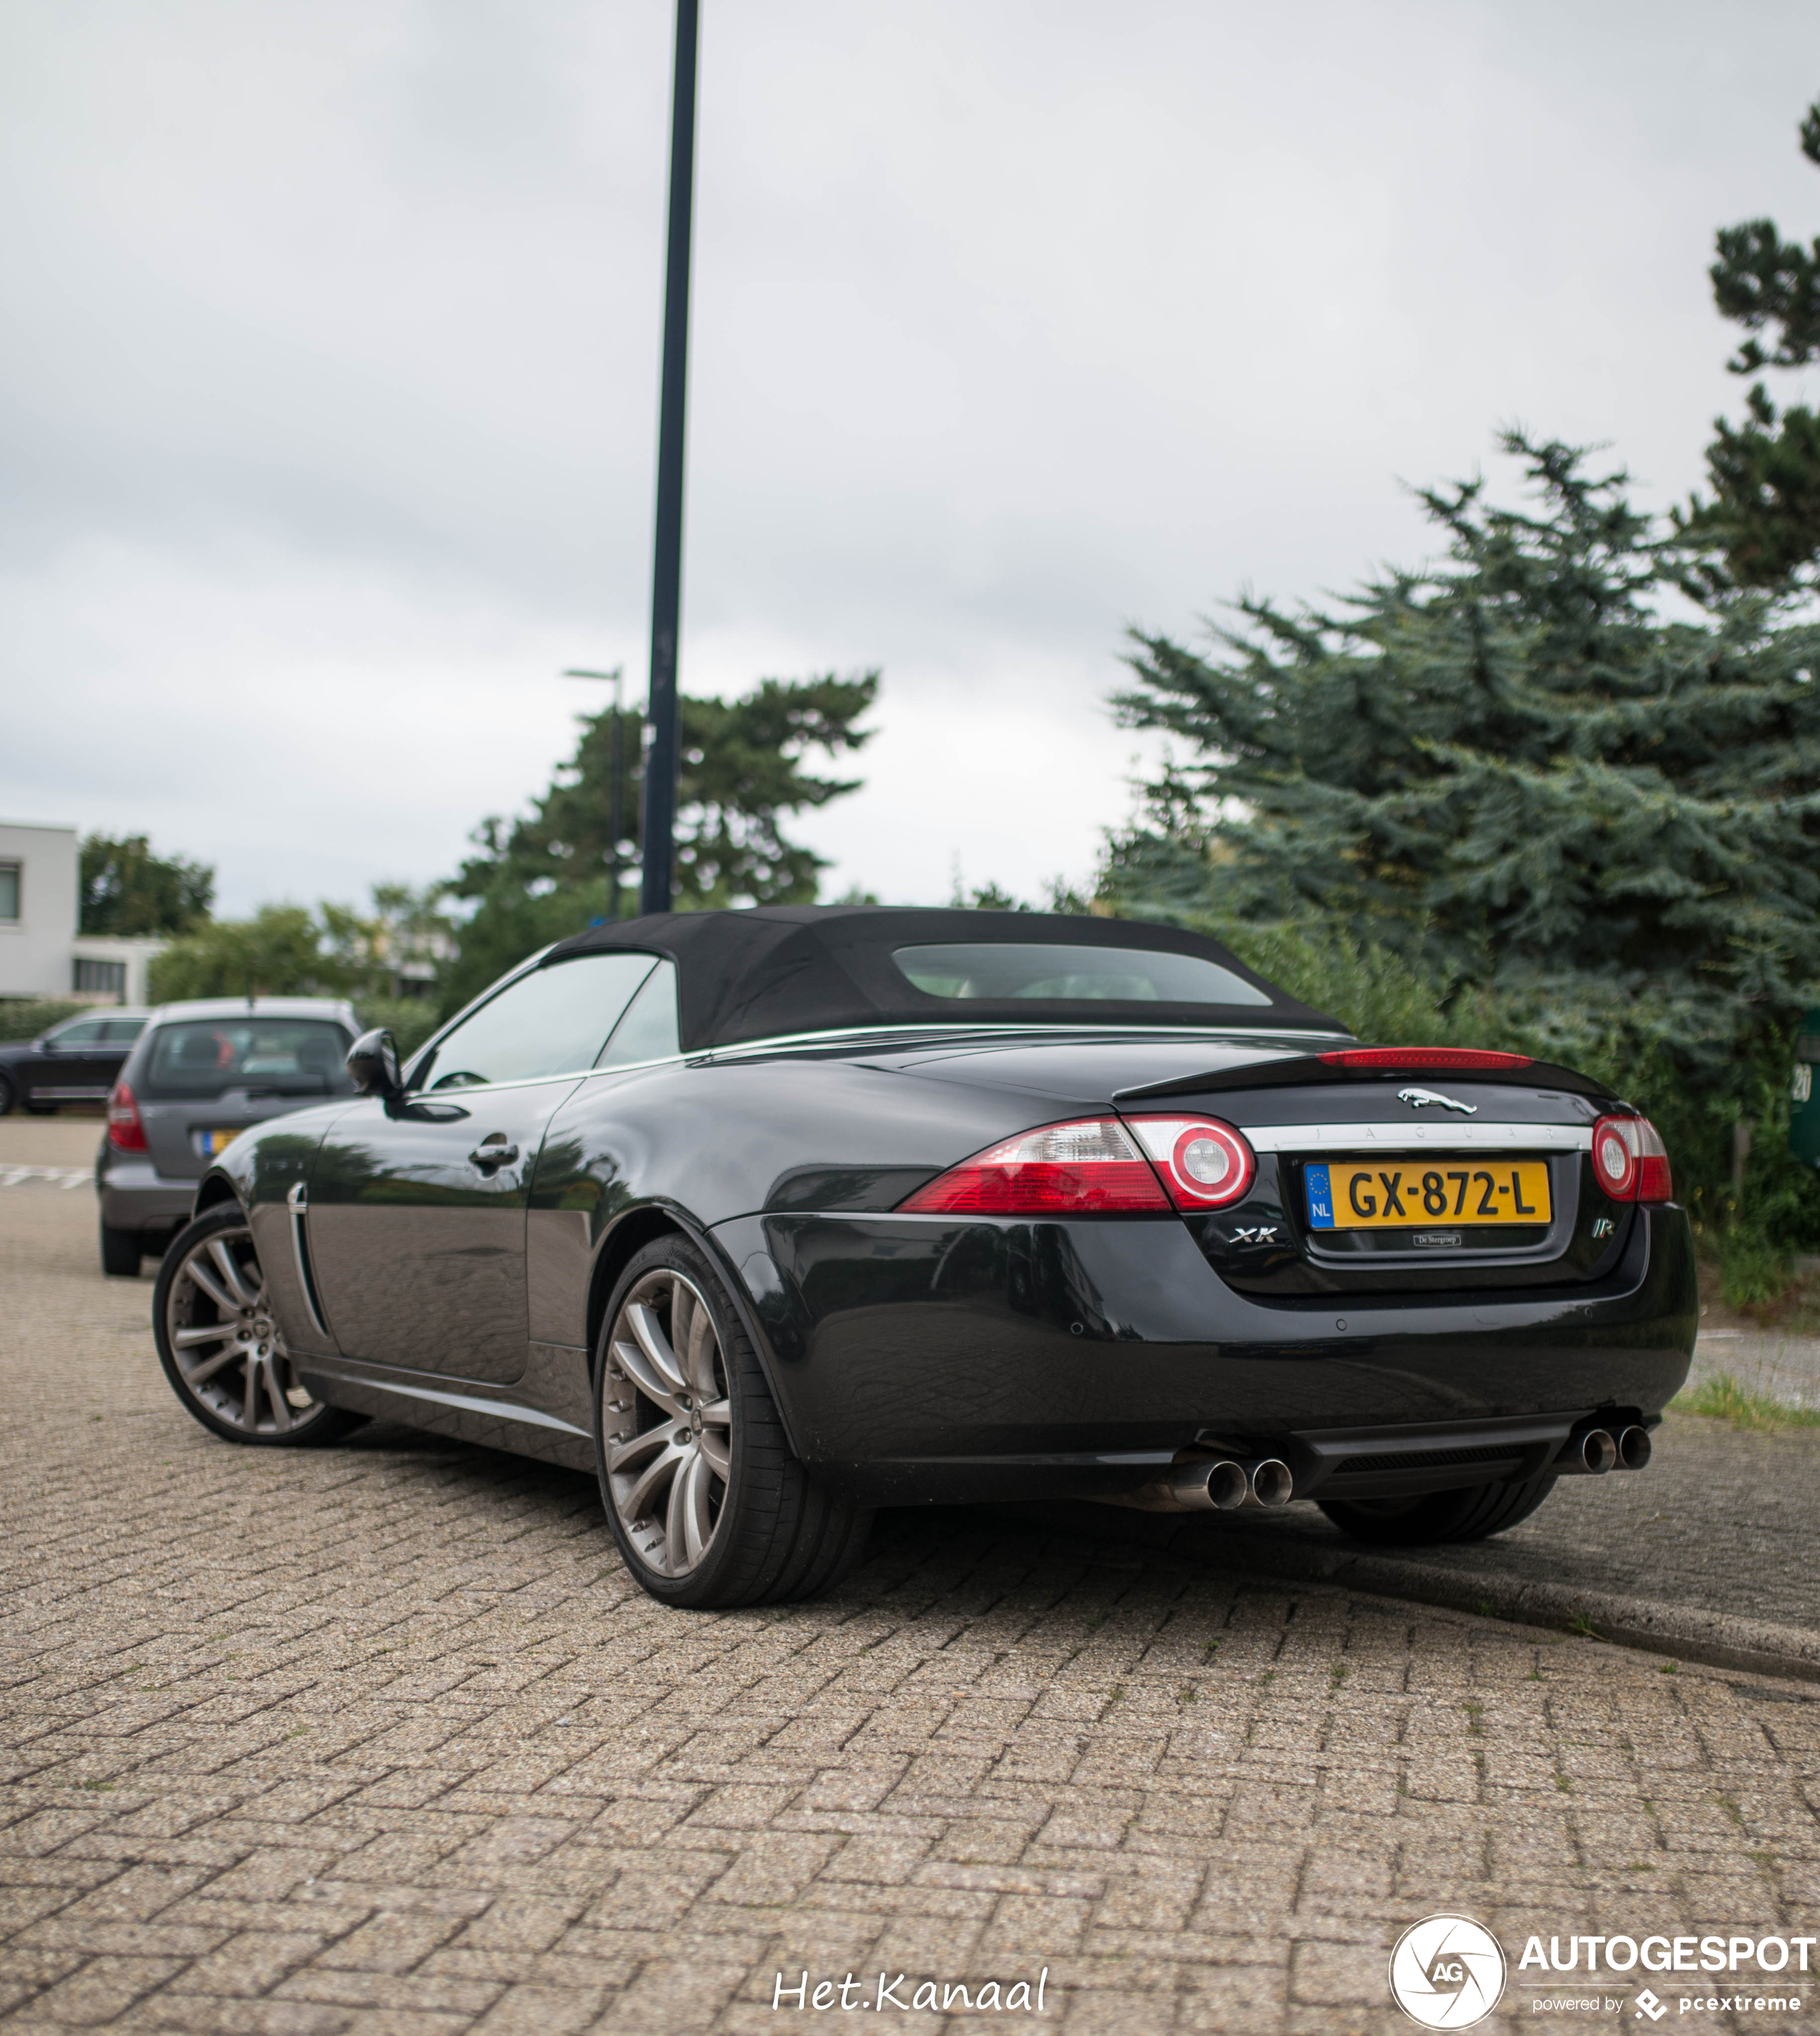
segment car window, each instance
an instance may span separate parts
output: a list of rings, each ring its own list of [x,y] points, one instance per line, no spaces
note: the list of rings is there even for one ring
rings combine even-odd
[[[605,1068],[646,1061],[677,1054],[680,1050],[678,1013],[676,971],[673,963],[660,960],[626,1011],[601,1054],[597,1065]]]
[[[1271,997],[1233,972],[1203,956],[1117,947],[1010,943],[969,943],[910,947],[896,950],[893,959],[906,978],[925,993],[946,998],[1140,1001],[1256,1006],[1268,1006]]]
[[[106,1021],[96,1019],[74,1020],[47,1035],[47,1043],[55,1050],[72,1050],[100,1043],[104,1039]]]
[[[134,1087],[143,1100],[206,1099],[237,1088],[290,1095],[349,1094],[353,1089],[343,1065],[350,1040],[343,1027],[328,1020],[262,1017],[251,1012],[245,1016],[173,1022],[157,1027]]]
[[[103,1035],[105,1043],[111,1044],[129,1043],[137,1039],[145,1023],[143,1018],[110,1020],[105,1023]]]
[[[437,1046],[425,1071],[428,1087],[433,1089],[519,1080],[589,1069],[654,964],[653,956],[622,952],[577,956],[535,970],[508,985],[446,1036]]]

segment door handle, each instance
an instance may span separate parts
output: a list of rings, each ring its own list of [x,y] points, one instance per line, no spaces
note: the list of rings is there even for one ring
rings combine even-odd
[[[484,1141],[467,1156],[474,1165],[484,1171],[515,1163],[520,1156],[515,1143]]]

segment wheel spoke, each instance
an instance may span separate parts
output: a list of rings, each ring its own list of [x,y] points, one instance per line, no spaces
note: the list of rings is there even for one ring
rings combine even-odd
[[[647,1361],[663,1383],[666,1394],[672,1397],[686,1389],[685,1381],[670,1344],[650,1309],[640,1303],[629,1306],[625,1316]]]
[[[717,1348],[712,1319],[706,1307],[697,1306],[692,1314],[684,1355],[692,1389],[699,1399],[712,1398],[719,1389],[715,1374],[714,1358]]]
[[[275,1431],[281,1434],[288,1433],[292,1427],[291,1409],[278,1382],[277,1359],[268,1359],[260,1364],[259,1368],[264,1377],[268,1401],[272,1408]]]
[[[232,1339],[235,1333],[235,1325],[230,1322],[178,1329],[172,1333],[172,1341],[177,1348],[190,1348],[205,1344]]]
[[[185,1273],[198,1290],[227,1318],[236,1316],[240,1311],[240,1306],[202,1265],[198,1257],[193,1257],[184,1267]]]
[[[652,1498],[674,1475],[687,1453],[676,1445],[673,1437],[666,1436],[666,1445],[634,1482],[623,1503],[622,1511],[629,1521],[636,1520],[652,1508]]]
[[[241,1346],[231,1343],[228,1348],[192,1368],[185,1369],[183,1374],[187,1383],[193,1387],[202,1384],[242,1354]]]
[[[697,1450],[691,1446],[670,1488],[666,1522],[668,1566],[674,1574],[696,1566],[705,1548],[712,1529],[707,1506],[707,1472]]]
[[[700,1436],[697,1445],[701,1457],[711,1470],[725,1483],[731,1478],[731,1457],[730,1439],[724,1431],[709,1428]]]
[[[689,1559],[691,1567],[699,1562],[712,1538],[714,1524],[710,1506],[712,1480],[711,1469],[699,1442],[694,1457],[678,1480],[687,1484],[685,1526]]]
[[[210,1240],[208,1248],[210,1257],[236,1297],[234,1306],[236,1310],[251,1306],[257,1298],[257,1289],[247,1288],[241,1269],[225,1239],[217,1237]]]
[[[244,1391],[241,1419],[243,1426],[251,1433],[257,1431],[260,1366],[251,1352],[247,1352],[246,1359]]]
[[[669,1319],[669,1341],[678,1377],[686,1384],[690,1376],[688,1358],[693,1325],[697,1312],[695,1298],[692,1290],[681,1279],[673,1278],[670,1284],[670,1305]]]
[[[674,1415],[679,1412],[674,1392],[652,1367],[643,1351],[633,1344],[616,1340],[613,1347],[614,1359],[623,1373],[640,1392]]]
[[[610,1472],[617,1472],[659,1448],[674,1442],[676,1431],[672,1425],[666,1424],[653,1427],[610,1447],[607,1462]]]

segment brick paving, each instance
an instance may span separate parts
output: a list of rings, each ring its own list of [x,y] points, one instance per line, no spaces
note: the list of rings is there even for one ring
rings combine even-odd
[[[6,2027],[413,2036],[844,2027],[840,1981],[864,2028],[1346,2032],[1407,2027],[1387,1998],[1385,1953],[1409,1921],[1456,1907],[1491,1925],[1514,1959],[1527,1934],[1820,1931],[1820,1706],[1811,1689],[1682,1668],[1583,1640],[1239,1576],[1162,1552],[972,1512],[887,1516],[866,1568],[829,1601],[720,1616],[668,1612],[629,1585],[588,1480],[383,1427],[324,1453],[249,1452],[210,1439],[168,1395],[149,1337],[149,1284],[100,1279],[87,1197],[29,1179],[0,1192],[0,1470],[7,1532],[0,1559],[0,2019]],[[1044,2014],[865,2011],[882,1967],[908,2000],[920,1982],[1044,1981]],[[802,1971],[832,1988],[829,2014],[770,2004]],[[1491,2028],[1534,2026],[1539,1989],[1513,1986]],[[1703,2026],[1820,2028],[1808,2011],[1793,2016],[1705,2015]]]

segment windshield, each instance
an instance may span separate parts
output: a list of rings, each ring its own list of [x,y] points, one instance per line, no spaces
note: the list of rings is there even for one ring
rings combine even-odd
[[[1200,956],[1120,947],[1006,943],[970,943],[900,948],[893,956],[897,966],[916,988],[931,996],[953,998],[1084,1001],[1268,1006],[1270,997],[1226,967]]]
[[[292,1018],[265,1019],[254,1013],[241,1017],[184,1021],[160,1026],[154,1034],[145,1065],[134,1080],[142,1099],[210,1099],[232,1089],[246,1088],[290,1095],[352,1094],[354,1091],[342,1064],[350,1042],[342,1027],[330,1021]]]

